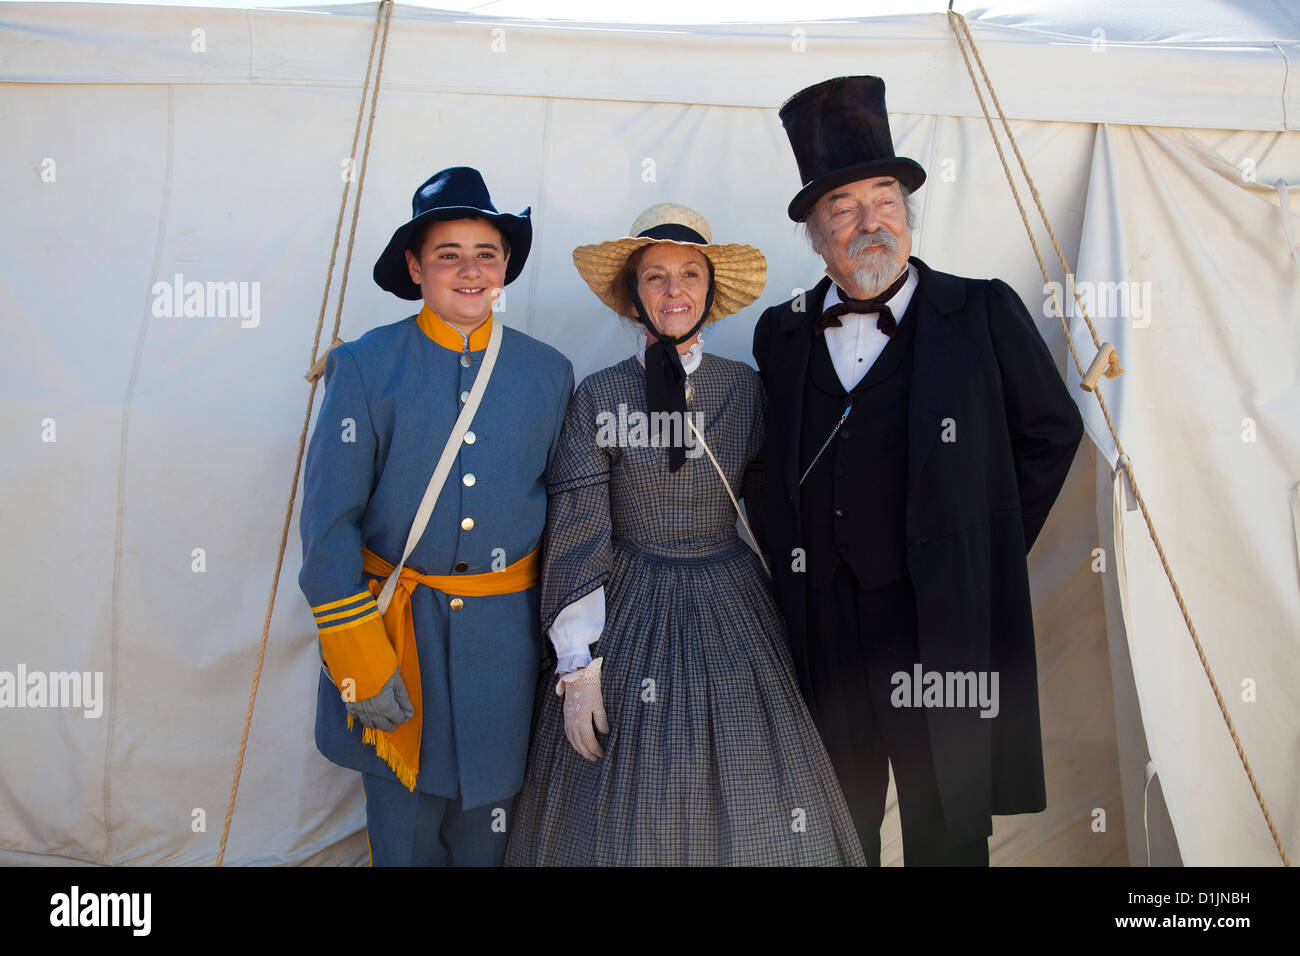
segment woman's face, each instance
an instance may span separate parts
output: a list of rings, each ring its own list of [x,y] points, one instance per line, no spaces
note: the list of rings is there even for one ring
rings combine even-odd
[[[655,328],[667,336],[678,336],[690,330],[701,317],[709,287],[709,267],[703,253],[691,247],[661,241],[644,248],[636,268],[637,289],[647,314]],[[683,342],[678,349],[688,348],[690,342]]]

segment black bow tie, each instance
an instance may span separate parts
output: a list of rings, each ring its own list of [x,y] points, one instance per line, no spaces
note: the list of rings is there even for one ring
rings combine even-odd
[[[877,328],[888,337],[892,337],[897,328],[897,321],[886,303],[898,293],[906,282],[909,274],[909,270],[905,267],[895,281],[876,297],[864,300],[854,299],[837,286],[842,301],[825,309],[814,324],[814,333],[820,335],[828,327],[841,327],[840,316],[847,314],[863,314],[878,313]]]

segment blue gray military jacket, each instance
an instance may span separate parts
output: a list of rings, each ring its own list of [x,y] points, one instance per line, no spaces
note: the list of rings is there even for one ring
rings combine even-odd
[[[459,335],[426,308],[418,315],[375,329],[328,354],[325,394],[307,455],[300,529],[304,555],[299,584],[310,605],[317,607],[363,592],[371,579],[362,573],[362,546],[394,564],[399,559],[421,498],[485,354],[487,322],[475,332],[466,364]],[[420,585],[410,599],[424,701],[417,790],[460,799],[466,809],[509,797],[521,789],[541,650],[538,586],[513,594],[466,598],[452,611],[450,596]],[[505,326],[497,365],[426,529],[407,564],[425,575],[479,574],[507,566],[539,546],[546,518],[548,473],[574,384],[572,365],[558,350]],[[319,680],[315,739],[321,754],[340,766],[397,779],[372,746],[363,746],[359,721],[349,732],[345,704],[324,667]]]

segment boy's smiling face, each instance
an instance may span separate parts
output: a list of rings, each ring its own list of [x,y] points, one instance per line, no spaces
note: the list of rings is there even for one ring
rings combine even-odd
[[[504,286],[508,257],[500,231],[488,221],[481,219],[462,219],[434,223],[426,232],[419,258],[407,250],[406,257],[412,281],[419,285],[425,304],[442,318],[468,332],[487,319]]]

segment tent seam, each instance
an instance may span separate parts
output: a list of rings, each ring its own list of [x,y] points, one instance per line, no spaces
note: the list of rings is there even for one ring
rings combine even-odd
[[[538,197],[538,226],[536,230],[534,248],[542,248],[541,240],[546,221],[545,210],[545,186],[549,168],[549,142],[552,114],[553,99],[548,96],[545,101],[541,146],[541,160],[539,172]],[[531,335],[534,329],[533,319],[535,312],[539,269],[535,267],[531,276],[529,290],[529,301],[524,330]]]
[[[1290,82],[1290,73],[1291,59],[1283,48],[1280,42],[1275,41],[1273,47],[1282,57],[1284,69],[1281,93],[1281,101],[1282,123],[1284,131],[1300,128],[1300,121],[1293,124],[1288,107]]]
[[[124,508],[130,409],[139,372],[151,313],[150,299],[152,295],[151,283],[136,341],[136,346],[123,403],[116,499],[116,515],[112,585],[111,618],[109,718],[105,751],[103,790],[105,841],[103,861],[108,864],[112,858],[113,827],[111,801],[112,746],[116,721],[119,682],[121,565],[124,529]],[[166,158],[158,228],[151,275],[158,276],[166,235],[174,155],[174,108],[175,88],[169,84],[167,91],[167,117]]]
[[[255,63],[254,42],[254,34],[251,14],[251,10],[245,9],[245,16],[248,38],[248,63],[247,74],[250,81],[255,78],[254,63]]]
[[[944,119],[943,117],[932,117],[932,130],[926,168],[931,170],[935,168],[941,130]],[[917,245],[924,245],[925,239],[925,227],[929,206],[929,198],[933,191],[933,186],[921,200],[921,213],[917,231],[920,235],[922,241]],[[918,249],[918,253],[922,250]]]

